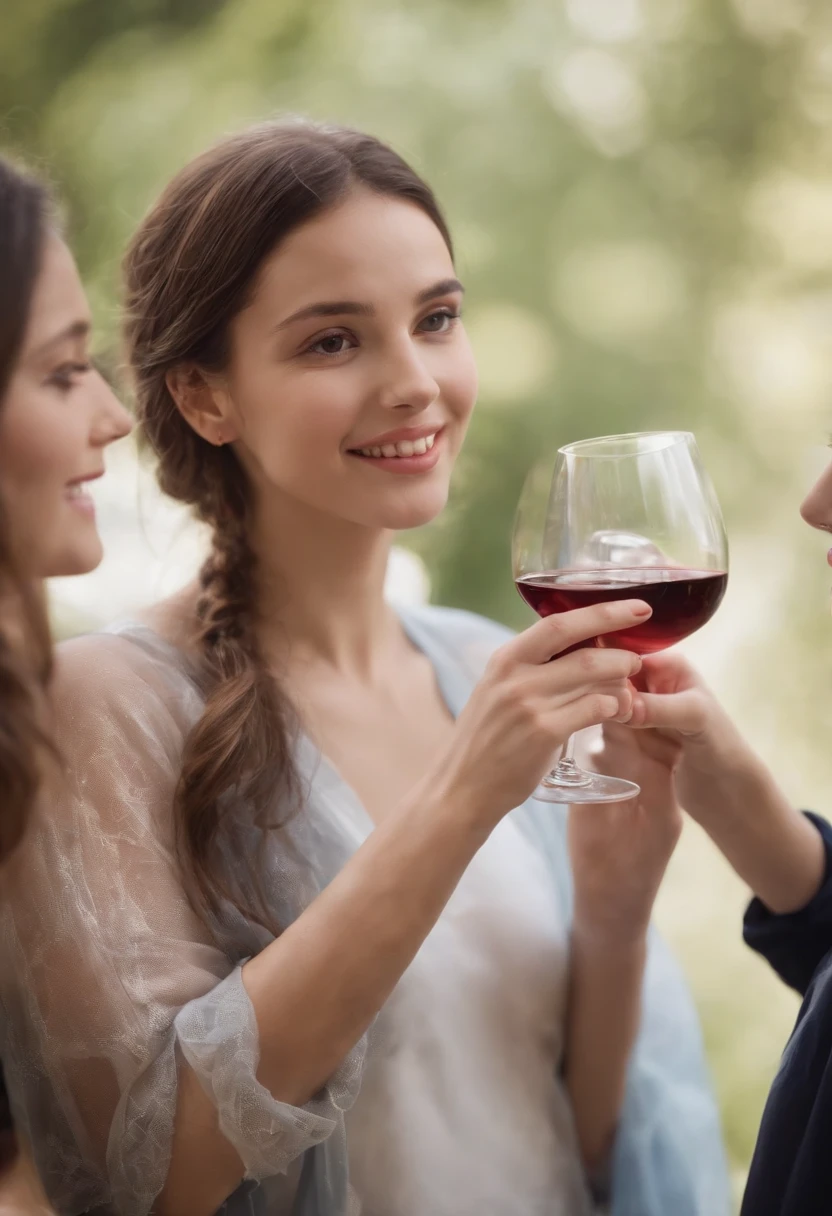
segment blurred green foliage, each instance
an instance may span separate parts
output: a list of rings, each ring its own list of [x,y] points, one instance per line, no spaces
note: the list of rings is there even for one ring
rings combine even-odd
[[[456,232],[460,270],[468,288],[466,319],[482,366],[481,398],[449,510],[435,527],[407,538],[431,568],[435,597],[515,623],[527,619],[509,578],[509,525],[525,471],[536,456],[566,440],[615,431],[667,427],[696,429],[728,516],[744,581],[719,663],[732,707],[757,706],[747,719],[760,744],[779,750],[797,797],[813,797],[828,779],[829,663],[821,654],[823,570],[792,520],[808,442],[817,440],[832,383],[832,8],[825,0],[460,0],[349,0],[30,0],[5,5],[0,16],[0,143],[45,168],[68,205],[73,238],[106,344],[116,349],[119,251],[151,198],[186,158],[226,131],[273,114],[298,112],[367,128],[393,142],[434,184]],[[748,1160],[760,1106],[792,1008],[757,971],[749,982],[775,1012],[757,1057],[737,1064],[743,997],[713,999],[703,972],[698,984],[735,1162]],[[696,946],[678,934],[696,973]],[[766,714],[769,708],[787,717],[788,730]]]

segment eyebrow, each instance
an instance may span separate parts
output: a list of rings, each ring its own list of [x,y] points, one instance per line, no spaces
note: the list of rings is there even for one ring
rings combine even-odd
[[[279,332],[299,321],[319,317],[326,317],[346,315],[352,315],[369,317],[375,315],[375,308],[371,305],[355,301],[342,300],[317,302],[295,312],[275,327],[275,332]],[[464,287],[458,279],[452,278],[439,281],[418,293],[414,301],[417,306],[425,304],[436,298],[454,293],[464,293]]]
[[[91,321],[80,319],[72,323],[44,342],[32,353],[37,357],[47,352],[52,347],[64,341],[87,337],[91,330]]]

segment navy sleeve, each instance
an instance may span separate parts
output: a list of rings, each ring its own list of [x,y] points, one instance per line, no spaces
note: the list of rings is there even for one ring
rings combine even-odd
[[[816,827],[824,840],[826,859],[824,879],[818,892],[805,907],[793,913],[774,915],[757,897],[749,904],[744,920],[744,940],[753,949],[761,954],[786,983],[804,995],[819,965],[832,947],[832,825],[818,816],[807,812],[807,817]]]

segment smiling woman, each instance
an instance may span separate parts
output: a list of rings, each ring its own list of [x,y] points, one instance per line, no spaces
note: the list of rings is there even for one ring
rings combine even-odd
[[[0,159],[0,860],[8,880],[15,861],[11,856],[35,818],[36,805],[54,749],[48,730],[47,687],[51,669],[51,647],[41,582],[51,575],[84,573],[98,564],[102,552],[85,483],[103,472],[103,447],[130,427],[127,416],[91,371],[87,351],[90,326],[89,311],[72,257],[54,227],[45,190],[36,182]],[[45,1201],[24,1154],[12,1165],[3,1160],[4,1177],[0,1178],[0,1206],[21,1213],[46,1213]],[[8,1107],[3,1090],[0,1112],[5,1158],[15,1156]]]
[[[247,1216],[590,1216],[594,1191],[610,1190],[613,1214],[724,1216],[727,1192],[717,1119],[689,996],[664,948],[647,930],[653,893],[676,836],[672,820],[652,840],[644,822],[615,821],[571,875],[563,818],[526,800],[570,732],[631,713],[634,656],[608,648],[569,653],[576,642],[644,620],[645,605],[620,601],[542,621],[516,638],[491,622],[441,607],[395,612],[382,595],[393,532],[426,524],[441,513],[476,398],[476,370],[460,315],[461,293],[447,227],[431,190],[395,152],[371,136],[337,128],[268,124],[227,139],[181,170],[142,223],[125,257],[128,350],[142,430],[157,457],[160,485],[209,525],[213,547],[197,581],[134,622],[61,648],[54,687],[58,734],[70,779],[57,816],[29,841],[0,942],[16,1089],[50,1194],[60,1211]]]

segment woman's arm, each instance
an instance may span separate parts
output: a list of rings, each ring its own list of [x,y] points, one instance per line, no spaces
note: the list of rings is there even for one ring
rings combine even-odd
[[[826,853],[818,831],[791,804],[764,763],[758,758],[698,675],[680,655],[672,653],[647,658],[640,678],[646,688],[634,707],[633,725],[649,729],[636,740],[645,749],[675,747],[677,753],[669,759],[675,769],[677,796],[687,812],[702,825],[736,871],[769,910],[777,914],[794,912],[807,904],[817,892],[825,875]]]
[[[590,1177],[608,1166],[624,1100],[630,1057],[639,1029],[649,921],[657,890],[681,831],[681,813],[673,797],[672,780],[668,772],[658,767],[640,774],[641,794],[623,803],[592,806],[576,805],[570,809],[568,833],[574,885],[574,900],[565,1071],[583,1160]]]
[[[624,1100],[628,1065],[640,1022],[642,985],[646,955],[646,939],[641,936],[615,943],[584,934],[578,929],[572,933],[565,1078],[573,1108],[577,1136],[583,1162],[590,1179],[606,1173]]]
[[[432,928],[467,865],[487,835],[471,806],[466,806],[459,791],[438,787],[434,786],[387,818],[306,912],[273,943],[243,967],[243,981],[257,1018],[261,1049],[258,1079],[277,1100],[301,1107],[320,1089],[365,1031]],[[192,1072],[181,1071],[170,1169],[156,1209],[161,1216],[198,1216],[214,1212],[243,1177],[242,1163],[230,1143],[219,1132],[216,1109]]]

